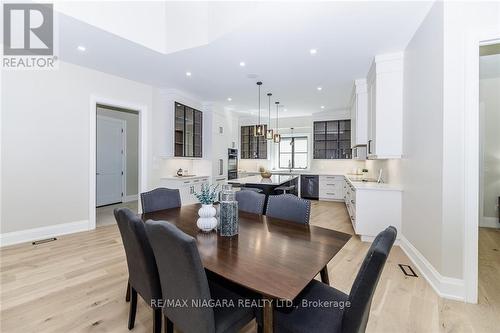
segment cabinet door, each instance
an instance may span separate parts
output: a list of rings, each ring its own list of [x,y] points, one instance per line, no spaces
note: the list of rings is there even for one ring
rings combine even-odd
[[[376,113],[376,83],[375,78],[373,75],[368,82],[368,139],[367,154],[372,155],[376,154],[375,149]]]
[[[194,140],[193,138],[194,147],[193,156],[201,158],[202,156],[202,112],[197,110],[194,110],[194,134],[193,132]]]
[[[192,108],[186,107],[185,110],[185,127],[184,156],[187,157],[193,157],[194,155],[194,111]]]
[[[175,102],[175,127],[174,142],[175,140],[174,149],[174,156],[182,157],[184,154],[184,123],[185,125],[184,118],[184,106]]]

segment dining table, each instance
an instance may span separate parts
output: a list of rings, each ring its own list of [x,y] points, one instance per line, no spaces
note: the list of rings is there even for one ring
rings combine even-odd
[[[168,221],[187,234],[195,238],[204,268],[250,290],[263,296],[263,332],[273,332],[273,306],[280,301],[289,301],[295,299],[304,288],[320,273],[324,283],[328,283],[327,264],[343,247],[349,240],[352,235],[314,225],[298,223],[240,211],[238,223],[239,231],[237,235],[229,237],[219,235],[217,231],[204,232],[197,228],[198,211],[201,205],[194,204],[142,214],[142,220]]]

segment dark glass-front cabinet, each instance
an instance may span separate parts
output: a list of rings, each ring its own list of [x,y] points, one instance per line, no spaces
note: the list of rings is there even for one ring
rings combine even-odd
[[[175,102],[175,130],[174,139],[175,143],[174,150],[174,156],[179,157],[202,157],[202,112],[177,102]]]
[[[351,120],[336,120],[334,121],[322,121],[314,122],[313,128],[314,134],[314,138],[313,145],[314,153],[313,155],[314,159],[352,159],[351,140]]]
[[[267,159],[267,141],[264,135],[259,137],[254,136],[254,132],[255,124],[250,126],[241,126],[241,148],[240,155],[241,159]],[[266,133],[267,125],[264,125],[264,133]]]

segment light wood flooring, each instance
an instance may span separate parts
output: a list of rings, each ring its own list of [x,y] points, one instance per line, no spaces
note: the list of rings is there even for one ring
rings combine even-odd
[[[106,225],[91,231],[60,237],[57,241],[35,246],[24,244],[1,249],[0,289],[0,332],[127,332],[128,305],[124,299],[127,276],[127,270],[124,252],[116,225]],[[387,262],[373,301],[367,332],[500,332],[500,231],[480,228],[480,258],[479,305],[473,305],[440,299],[422,277],[416,278],[404,277],[397,264],[412,264],[399,247],[394,247]],[[358,237],[353,237],[341,251],[328,265],[331,285],[347,293],[369,245],[361,242]],[[353,234],[343,203],[313,202],[311,223]],[[152,312],[143,302],[139,300],[135,329],[131,332],[152,332]],[[244,332],[256,332],[255,324],[251,323],[245,328]]]

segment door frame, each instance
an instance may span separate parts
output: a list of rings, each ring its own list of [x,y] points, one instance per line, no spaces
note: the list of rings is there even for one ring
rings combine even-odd
[[[464,151],[464,215],[465,219],[463,236],[464,248],[463,265],[464,289],[464,301],[471,303],[477,303],[478,293],[478,249],[479,219],[480,211],[479,206],[480,196],[479,192],[480,184],[480,174],[479,170],[480,162],[479,82],[479,46],[500,42],[500,27],[491,29],[471,31],[465,35],[465,67],[464,100],[465,104],[464,125],[464,140],[465,144]]]
[[[122,165],[121,186],[122,196],[121,194],[122,202],[126,194],[127,187],[126,180],[127,170],[126,166],[127,152],[127,128],[126,126],[127,124],[125,120],[106,116],[100,115],[96,113],[96,119],[100,118],[116,122],[121,124],[122,130]],[[97,185],[95,190],[97,191]],[[97,192],[96,196],[97,198]],[[97,122],[96,125],[97,127]],[[97,145],[97,140],[96,144]],[[96,162],[97,164],[97,159]]]
[[[97,105],[104,105],[133,110],[138,112],[139,122],[139,126],[138,131],[139,135],[138,154],[138,193],[145,192],[147,188],[147,149],[148,145],[147,139],[148,107],[145,105],[123,100],[119,100],[102,96],[91,94],[89,106],[89,125],[90,129],[89,148],[89,190],[88,195],[89,201],[88,216],[89,214],[88,229],[91,230],[96,228],[96,134],[97,130],[96,126],[97,114]],[[138,210],[141,211],[140,202],[139,200]]]

